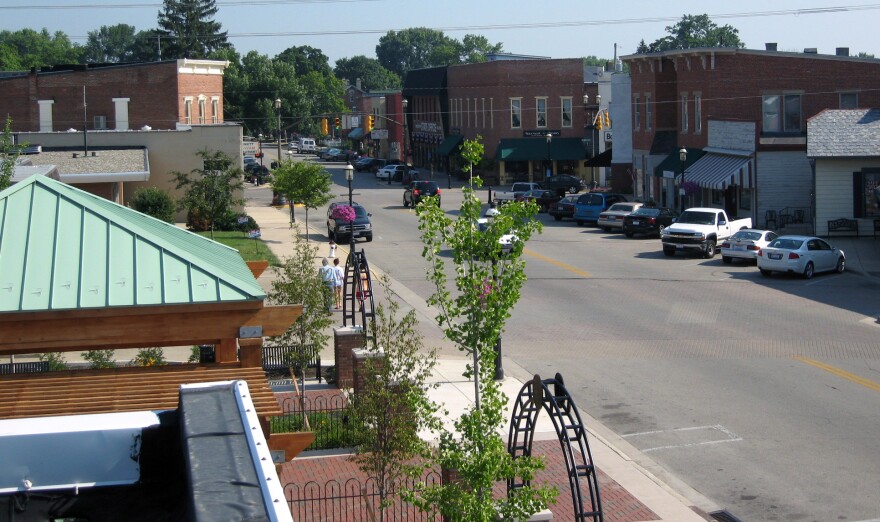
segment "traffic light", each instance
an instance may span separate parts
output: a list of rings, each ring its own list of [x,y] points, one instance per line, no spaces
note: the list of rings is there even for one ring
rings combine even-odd
[[[604,123],[605,127],[609,128],[611,127],[611,123],[610,116],[608,112],[609,111],[605,111],[604,116]]]
[[[329,134],[328,120],[327,118],[323,118],[321,122],[321,129],[322,135],[326,135],[325,136]]]
[[[336,129],[340,129],[341,127],[341,122],[339,117],[336,117],[334,120],[334,126]]]
[[[369,132],[373,130],[375,118],[373,115],[369,115],[367,119],[367,131]]]
[[[603,114],[599,113],[594,120],[594,125],[597,130],[602,130],[603,128],[603,120],[602,115]]]

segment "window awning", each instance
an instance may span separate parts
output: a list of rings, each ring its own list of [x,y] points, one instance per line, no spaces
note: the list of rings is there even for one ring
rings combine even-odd
[[[359,127],[353,129],[348,133],[347,138],[350,139],[355,140],[359,140],[363,138],[365,134],[363,129]]]
[[[691,166],[685,169],[685,182],[696,182],[700,187],[715,190],[723,190],[730,186],[736,185],[745,188],[752,188],[751,177],[750,156],[744,156],[714,153],[707,153]]]
[[[580,138],[553,138],[550,144],[547,143],[546,138],[518,138],[502,139],[496,151],[496,159],[502,161],[543,161],[548,159],[564,161],[571,160],[582,160],[586,159],[584,144]]]
[[[675,151],[667,155],[654,169],[654,176],[673,179],[680,175],[682,168],[678,148]],[[701,158],[705,153],[702,149],[696,148],[686,148],[687,152],[687,159],[685,163],[685,169],[689,168]]]
[[[451,155],[454,150],[458,147],[463,140],[463,136],[459,135],[450,135],[445,138],[436,149],[436,154],[447,156]]]

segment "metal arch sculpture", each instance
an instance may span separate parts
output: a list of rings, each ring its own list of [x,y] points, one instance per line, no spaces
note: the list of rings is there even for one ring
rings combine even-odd
[[[601,506],[598,482],[585,430],[576,406],[564,385],[562,375],[557,373],[554,378],[542,380],[538,374],[522,387],[516,399],[512,413],[508,441],[508,452],[515,458],[523,456],[531,456],[537,418],[542,408],[550,416],[557,434],[564,457],[570,486],[576,522],[584,522],[590,519],[594,522],[604,522]],[[516,488],[529,487],[530,481],[519,483],[508,479],[508,492]],[[589,493],[590,509],[585,511],[584,487]]]
[[[367,319],[375,318],[374,302],[373,297],[371,275],[365,253],[361,251],[353,251],[348,257],[345,268],[343,303],[343,326],[356,326],[358,315],[365,335],[369,336]]]

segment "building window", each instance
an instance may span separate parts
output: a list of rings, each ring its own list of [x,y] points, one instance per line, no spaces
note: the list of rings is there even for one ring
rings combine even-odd
[[[482,122],[482,127],[485,128],[486,126],[486,109],[485,98],[481,98],[482,119],[483,123]]]
[[[686,94],[681,96],[681,131],[685,133],[689,130],[688,111],[687,104],[688,100],[688,96]]]
[[[52,132],[53,128],[53,111],[52,111],[54,100],[38,100],[40,132]]]
[[[192,98],[185,98],[184,117],[184,124],[192,124]]]
[[[103,130],[107,129],[106,120],[106,116],[100,115],[102,116],[94,116],[93,121],[93,128],[97,130]]]
[[[572,127],[573,123],[572,118],[572,97],[562,97],[561,100],[561,120],[563,128],[568,128]]]
[[[199,117],[199,124],[205,124],[206,118],[206,104],[204,98],[200,98],[198,103]]]
[[[855,191],[855,200],[854,217],[859,218],[880,218],[880,169],[870,168],[854,173],[855,179],[854,185]]]
[[[510,99],[511,128],[521,128],[522,125],[521,120],[521,112],[522,110],[521,105],[522,101],[521,98],[516,98],[514,99]]]
[[[214,97],[216,98],[212,98],[212,123],[216,124],[219,123],[219,98]]]
[[[645,129],[648,131],[652,130],[652,109],[653,109],[650,95],[646,95],[645,100]]]
[[[637,96],[635,96],[633,105],[634,125],[633,123],[634,129],[640,129],[640,98]]]
[[[839,109],[854,109],[858,108],[858,92],[849,92],[847,93],[840,93],[839,98]]]
[[[799,133],[802,129],[801,95],[797,94],[788,94],[786,95],[769,95],[763,97],[763,133]]]
[[[536,126],[539,128],[547,128],[547,98],[536,98]]]
[[[490,123],[490,128],[494,128],[494,98],[490,96],[490,105],[489,109]]]
[[[701,94],[694,94],[694,133],[701,133],[702,127],[701,119],[702,115],[701,104]]]

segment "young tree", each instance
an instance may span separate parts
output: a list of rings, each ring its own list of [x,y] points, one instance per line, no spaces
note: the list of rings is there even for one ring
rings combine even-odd
[[[311,247],[301,236],[299,227],[295,226],[292,232],[294,242],[292,255],[284,259],[283,265],[273,269],[276,276],[268,296],[272,304],[303,304],[303,312],[284,334],[273,340],[279,344],[291,347],[291,355],[286,362],[291,370],[299,370],[300,380],[304,383],[304,371],[307,365],[325,345],[330,338],[324,330],[332,324],[331,315],[325,303],[324,285],[319,276],[314,260],[318,256],[317,247]]]
[[[185,193],[178,203],[179,209],[188,209],[188,225],[195,230],[211,230],[212,240],[215,223],[231,211],[233,206],[243,205],[244,201],[240,195],[243,188],[243,173],[241,169],[233,165],[231,158],[221,151],[212,151],[204,150],[197,153],[203,160],[203,169],[193,169],[190,173],[172,172],[178,189],[184,188]]]
[[[20,153],[20,149],[14,142],[11,129],[12,121],[11,117],[7,116],[5,123],[3,132],[0,136],[0,190],[7,188],[11,183],[11,179],[14,173],[16,163]]]
[[[308,229],[308,210],[317,208],[324,205],[332,199],[331,191],[332,183],[330,175],[323,166],[309,161],[285,161],[274,171],[272,184],[273,190],[285,196],[290,205],[290,217],[291,224],[295,223],[294,202],[303,204],[306,209],[306,229]]]
[[[212,51],[229,47],[227,40],[227,33],[221,30],[221,24],[215,21],[214,17],[218,11],[215,0],[164,0],[164,4],[158,15],[158,24],[162,39],[162,59],[187,58],[208,58]]]
[[[436,432],[442,427],[437,416],[438,406],[429,399],[428,391],[438,385],[428,383],[436,362],[436,350],[425,351],[415,311],[399,316],[399,304],[393,297],[389,280],[386,276],[381,280],[385,301],[377,307],[372,329],[375,334],[373,342],[366,347],[377,357],[365,358],[364,369],[367,376],[363,390],[353,396],[351,412],[353,424],[361,430],[361,441],[352,459],[367,476],[375,481],[379,492],[379,521],[386,520],[386,508],[390,505],[389,496],[405,478],[421,476],[431,452],[430,445],[420,437],[420,432],[428,430]]]
[[[530,458],[512,459],[498,430],[503,426],[506,398],[494,380],[495,345],[525,280],[522,254],[525,242],[540,229],[540,223],[533,218],[538,209],[534,204],[516,203],[505,205],[481,233],[475,224],[480,217],[481,203],[473,188],[482,182],[472,177],[470,184],[463,189],[464,196],[458,219],[453,220],[434,204],[417,206],[424,245],[423,255],[431,266],[428,277],[436,288],[428,302],[440,309],[436,319],[448,338],[474,358],[465,375],[474,379],[476,400],[471,409],[455,422],[456,433],[442,432],[437,458],[443,468],[456,470],[460,480],[453,483],[429,487],[415,495],[413,501],[422,508],[439,512],[456,520],[481,521],[525,519],[544,508],[554,494],[551,488],[543,487],[517,489],[504,499],[492,498],[492,485],[509,479],[530,480],[542,463]],[[471,168],[482,156],[482,145],[477,141],[465,140],[463,156]],[[454,286],[449,283],[442,251],[450,250],[455,268]],[[514,238],[509,251],[500,246],[501,235],[512,234]]]

